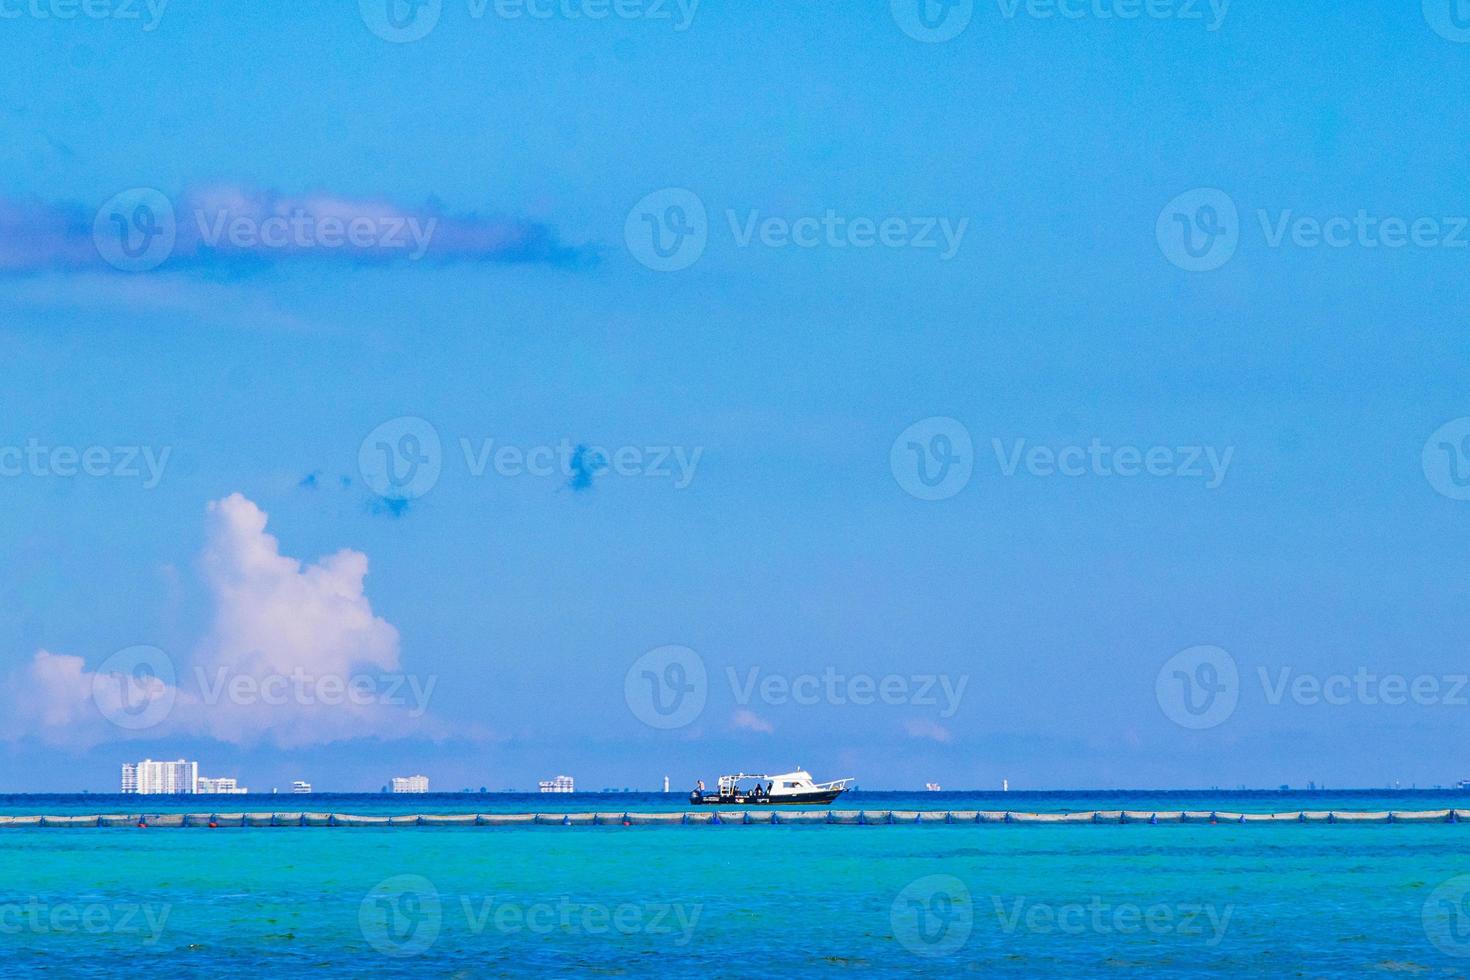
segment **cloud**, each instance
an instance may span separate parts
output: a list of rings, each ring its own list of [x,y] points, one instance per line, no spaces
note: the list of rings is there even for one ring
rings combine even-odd
[[[952,735],[949,730],[935,722],[925,719],[916,719],[905,722],[906,733],[913,738],[926,739],[942,743],[949,743],[952,739]]]
[[[595,249],[565,243],[549,225],[525,219],[450,212],[435,200],[416,207],[404,207],[382,199],[350,197],[327,192],[294,196],[233,183],[188,189],[174,201],[148,189],[136,189],[99,206],[0,197],[0,274],[108,271],[121,259],[125,265],[159,241],[158,252],[149,256],[146,267],[170,270],[216,267],[242,271],[288,262],[316,260],[379,265],[421,260],[433,263],[536,263],[567,267],[588,264],[596,259]]]
[[[773,733],[775,729],[773,725],[747,709],[738,709],[732,717],[731,722],[736,729],[766,734]]]
[[[94,671],[79,657],[39,650],[13,689],[19,692],[11,738],[29,731],[62,744],[92,744],[120,737],[204,736],[241,746],[266,741],[287,748],[365,737],[439,736],[443,731],[426,713],[437,678],[402,673],[400,665],[400,637],[395,627],[375,614],[365,593],[368,558],[347,548],[309,564],[281,553],[277,539],[266,531],[267,515],[241,494],[208,504],[206,542],[201,563],[212,604],[212,624],[183,669],[164,653],[148,648],[118,669],[115,657]],[[140,655],[147,671],[136,670]]]

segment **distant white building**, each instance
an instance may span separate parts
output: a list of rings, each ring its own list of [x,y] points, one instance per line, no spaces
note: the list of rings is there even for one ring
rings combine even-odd
[[[573,777],[566,775],[559,775],[552,779],[539,782],[539,790],[543,793],[575,793]]]
[[[198,763],[184,760],[160,761],[146,759],[136,763],[123,763],[121,769],[121,792],[125,794],[153,795],[170,794],[195,794],[198,790]]]
[[[313,793],[312,784],[301,780],[297,780],[292,782],[292,794],[308,794]]]
[[[236,778],[230,777],[211,778],[207,777],[197,777],[195,793],[202,794],[233,795],[249,794],[248,788],[238,786]]]
[[[390,791],[397,794],[416,793],[427,793],[429,789],[428,778],[422,775],[415,775],[404,777],[393,777],[390,781]]]

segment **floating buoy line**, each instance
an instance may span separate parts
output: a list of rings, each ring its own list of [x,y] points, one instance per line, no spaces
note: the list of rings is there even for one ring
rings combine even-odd
[[[1420,811],[1290,811],[1259,813],[1212,811],[1145,811],[1103,810],[1056,813],[993,811],[813,810],[757,813],[749,810],[680,812],[478,813],[376,815],[309,812],[174,813],[66,815],[0,815],[0,832],[6,829],[111,827],[119,828],[394,827],[461,827],[726,825],[806,825],[821,824],[863,826],[996,824],[1001,825],[1128,824],[1152,825],[1185,823],[1198,824],[1319,823],[1334,824],[1459,823],[1470,818],[1470,810],[1443,809]]]

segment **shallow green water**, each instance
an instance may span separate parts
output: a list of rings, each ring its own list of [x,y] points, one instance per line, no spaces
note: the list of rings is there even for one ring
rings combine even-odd
[[[1313,975],[1392,971],[1464,972],[1470,958],[1470,859],[1470,825],[969,827],[965,826],[267,830],[250,831],[15,830],[0,835],[0,917],[8,974],[112,975],[124,969],[164,976],[195,973],[450,975],[721,975],[752,969],[816,973],[1090,975],[1304,972]]]

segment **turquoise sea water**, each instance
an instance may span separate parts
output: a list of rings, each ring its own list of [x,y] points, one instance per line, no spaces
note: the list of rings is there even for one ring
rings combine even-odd
[[[487,976],[514,975],[707,976],[771,970],[826,974],[1127,975],[1465,973],[1470,952],[1470,824],[1207,826],[812,826],[273,829],[242,830],[26,829],[0,831],[0,936],[6,975],[290,975]],[[1253,809],[1426,809],[1467,803],[1462,793],[1337,795],[1265,794],[1270,800],[1222,794],[1181,801],[1173,794],[1008,794],[1013,809],[1152,808]],[[445,811],[450,797],[410,799],[309,797],[310,809],[368,812]],[[95,806],[99,798],[0,799],[7,812],[124,812],[137,806]],[[628,794],[616,794],[626,808],[594,795],[559,801],[582,810],[651,809]],[[909,808],[914,797],[864,793],[851,806]],[[941,808],[991,808],[968,794],[924,794]],[[473,798],[467,809],[535,809],[515,800]],[[219,809],[272,809],[233,797]],[[178,808],[208,811],[199,797]]]

